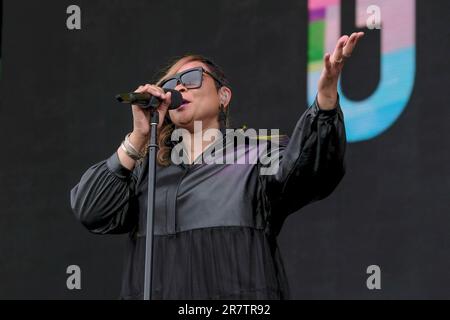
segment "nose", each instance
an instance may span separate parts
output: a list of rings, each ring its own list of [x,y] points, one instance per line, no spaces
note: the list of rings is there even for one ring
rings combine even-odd
[[[183,92],[187,91],[187,88],[180,82],[178,82],[177,86],[176,84],[175,90],[180,91],[178,92]]]

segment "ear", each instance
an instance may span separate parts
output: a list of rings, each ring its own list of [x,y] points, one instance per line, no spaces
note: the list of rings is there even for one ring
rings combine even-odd
[[[224,105],[225,109],[227,108],[230,102],[232,97],[232,93],[231,89],[225,86],[224,86],[220,88],[219,93],[219,100],[222,105]]]

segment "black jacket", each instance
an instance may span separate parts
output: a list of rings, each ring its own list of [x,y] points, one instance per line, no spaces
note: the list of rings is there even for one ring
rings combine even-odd
[[[344,157],[346,142],[343,114],[339,105],[334,111],[319,110],[316,100],[312,107],[307,109],[299,120],[290,138],[276,143],[268,143],[272,155],[280,155],[279,169],[272,175],[261,175],[261,162],[253,164],[215,164],[171,165],[167,167],[157,167],[156,187],[153,287],[152,295],[153,299],[286,299],[290,295],[282,262],[276,242],[276,238],[286,217],[311,202],[325,198],[334,190],[344,174]],[[110,158],[89,168],[71,192],[71,205],[76,216],[87,229],[96,234],[108,234],[129,233],[122,285],[121,299],[141,299],[143,295],[147,198],[147,185],[148,165],[146,160],[132,171],[122,167],[115,152]],[[246,148],[242,154],[252,157],[253,148]],[[223,144],[215,144],[211,148],[218,151]],[[235,150],[243,146],[234,145]]]

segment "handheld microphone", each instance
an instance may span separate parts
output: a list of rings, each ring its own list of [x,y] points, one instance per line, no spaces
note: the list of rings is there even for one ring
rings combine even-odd
[[[125,93],[116,95],[116,99],[120,102],[126,104],[130,104],[139,105],[142,109],[153,108],[158,108],[162,101],[159,97],[154,96],[148,93],[138,93],[132,92],[134,93]],[[176,109],[183,104],[183,98],[180,92],[176,90],[172,89],[163,89],[165,93],[171,92],[171,103],[168,109]]]

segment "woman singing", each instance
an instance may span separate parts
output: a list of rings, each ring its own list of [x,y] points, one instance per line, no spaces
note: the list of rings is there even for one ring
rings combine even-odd
[[[152,293],[152,299],[289,299],[288,285],[276,239],[287,216],[310,203],[327,197],[336,187],[344,175],[345,129],[337,91],[338,80],[345,61],[349,57],[363,33],[340,37],[333,54],[326,54],[315,102],[299,119],[290,138],[271,146],[279,157],[279,166],[273,174],[261,174],[261,163],[243,164],[208,164],[198,161],[207,150],[224,148],[229,105],[232,98],[231,87],[222,69],[210,60],[202,56],[190,55],[179,59],[167,69],[164,76],[154,85],[146,84],[139,87],[136,92],[147,92],[163,100],[159,108],[158,145],[156,177]],[[150,111],[133,105],[133,130],[118,149],[107,159],[89,168],[71,192],[71,206],[77,218],[87,229],[96,234],[128,234],[127,254],[122,283],[121,299],[143,299],[148,173],[147,153],[150,130]],[[173,161],[173,150],[176,144],[171,138],[174,130],[182,129],[182,144],[187,161],[176,165]],[[184,104],[176,110],[168,110],[171,100],[171,93],[165,93],[164,88],[178,90],[182,95]],[[224,137],[205,142],[201,135],[208,129],[216,129]],[[201,123],[201,133],[194,130],[196,121]]]

